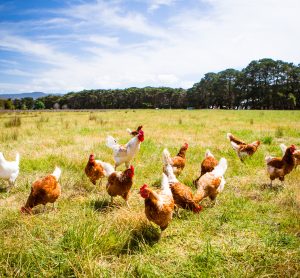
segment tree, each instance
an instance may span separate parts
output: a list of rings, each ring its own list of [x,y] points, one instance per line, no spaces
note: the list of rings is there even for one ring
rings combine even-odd
[[[38,110],[43,109],[45,109],[45,105],[44,104],[41,100],[37,100],[34,105],[34,109]]]

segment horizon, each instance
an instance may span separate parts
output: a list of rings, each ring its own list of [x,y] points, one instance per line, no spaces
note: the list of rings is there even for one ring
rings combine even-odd
[[[241,70],[251,61],[269,57],[275,60],[281,60],[297,64],[300,62],[300,54],[296,46],[300,44],[300,38],[296,35],[300,24],[298,13],[300,2],[295,0],[281,1],[257,1],[219,0],[182,1],[178,0],[136,0],[130,1],[118,0],[108,1],[74,0],[62,1],[52,0],[37,3],[33,0],[24,1],[14,0],[0,4],[0,94],[17,94],[35,92],[43,92],[47,94],[66,93],[94,89],[123,89],[131,87],[153,87],[190,88],[208,72],[216,72],[230,68]]]

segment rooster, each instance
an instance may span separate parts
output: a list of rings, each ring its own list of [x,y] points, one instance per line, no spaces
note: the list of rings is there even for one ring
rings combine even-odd
[[[113,154],[115,163],[115,169],[124,162],[127,169],[128,168],[131,161],[136,153],[140,148],[140,144],[144,141],[144,133],[142,129],[142,126],[140,126],[137,131],[130,133],[134,136],[133,137],[127,144],[123,146],[118,144],[116,140],[111,136],[108,136],[106,141],[106,145],[113,150]]]
[[[57,167],[56,167],[54,171],[51,175],[47,175],[47,176],[36,181],[32,184],[31,191],[26,203],[21,209],[21,212],[26,213],[32,213],[32,208],[38,205],[43,204],[44,206],[44,212],[47,203],[52,203],[54,209],[54,203],[58,198],[61,194],[61,187],[59,183],[59,179],[61,175],[61,169]]]
[[[240,140],[235,137],[230,133],[227,133],[227,138],[229,139],[233,149],[237,152],[237,154],[242,162],[244,162],[244,158],[248,156],[252,156],[257,150],[260,144],[260,141],[258,140],[248,144]]]
[[[126,202],[126,204],[129,208],[128,200],[130,192],[133,182],[134,171],[134,167],[132,166],[122,172],[120,171],[115,171],[113,166],[111,164],[107,163],[101,161],[101,164],[104,169],[105,176],[109,177],[108,178],[108,181],[106,187],[106,189],[108,193],[111,197],[111,204],[113,204],[113,197],[117,196],[121,196]]]
[[[214,167],[217,166],[218,162],[218,161],[210,151],[211,150],[206,150],[205,155],[205,157],[201,164],[201,171],[200,176],[195,180],[193,182],[196,186],[197,181],[200,179],[201,175],[202,177],[205,173],[213,171]]]
[[[202,207],[195,202],[194,199],[193,193],[190,187],[187,186],[179,182],[176,177],[173,171],[172,165],[168,165],[166,168],[167,175],[170,186],[173,196],[175,204],[175,211],[178,217],[179,215],[179,208],[181,208],[189,210],[194,212],[195,213],[199,213],[202,209]]]
[[[294,152],[295,152],[296,148],[293,144],[291,146],[287,148],[283,157],[281,158],[276,158],[269,156],[265,157],[265,160],[267,164],[267,170],[269,174],[271,182],[270,185],[271,187],[272,185],[273,180],[277,178],[282,182],[284,181],[285,175],[289,174],[292,171],[295,166],[295,160],[293,156]]]
[[[12,187],[14,185],[19,173],[19,166],[20,156],[18,152],[16,155],[15,161],[7,161],[4,157],[2,153],[0,151],[0,178],[1,178],[8,181],[10,187]]]
[[[221,192],[223,191],[225,183],[224,175],[227,169],[227,161],[225,158],[221,158],[219,163],[213,170],[213,171],[205,173],[204,175],[200,177],[196,184],[197,188],[197,191],[194,198],[195,202],[199,203],[202,200],[207,197],[208,197],[213,201],[215,200],[217,195]]]
[[[299,164],[300,166],[300,150],[298,149],[299,150],[295,150],[293,154],[293,156],[295,160],[295,169]],[[284,155],[287,148],[288,147],[284,144],[280,144],[280,147],[282,151],[283,155]]]
[[[85,172],[87,176],[94,185],[96,185],[97,180],[100,180],[100,186],[102,183],[102,178],[105,176],[104,169],[101,164],[101,161],[97,160],[95,160],[95,158],[94,154],[92,154],[89,156],[89,160],[85,168]]]
[[[169,224],[172,219],[172,216],[174,208],[174,202],[171,190],[170,189],[168,179],[164,173],[163,175],[161,187],[161,191],[162,192],[158,193],[149,188],[145,183],[140,189],[140,194],[145,200],[145,214],[148,220],[153,222],[159,226],[162,232],[167,228]]]
[[[180,149],[178,153],[175,157],[171,158],[171,156],[168,150],[166,149],[164,149],[163,154],[163,164],[164,162],[163,172],[166,173],[166,168],[169,163],[173,168],[174,173],[177,177],[181,173],[185,166],[186,158],[186,152],[188,148],[188,144],[186,143],[184,143],[184,144]]]

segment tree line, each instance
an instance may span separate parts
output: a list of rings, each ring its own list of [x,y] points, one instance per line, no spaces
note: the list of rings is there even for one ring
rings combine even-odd
[[[0,100],[0,109],[90,109],[161,108],[186,108],[190,107],[197,108],[246,109],[300,109],[300,64],[297,65],[279,60],[274,60],[265,58],[257,61],[253,61],[245,68],[241,70],[229,69],[216,73],[210,72],[205,74],[203,78],[189,89],[162,87],[152,87],[138,88],[134,87],[123,89],[111,89],[85,90],[78,92],[73,92],[63,95],[51,95],[34,100],[30,98],[10,100]]]

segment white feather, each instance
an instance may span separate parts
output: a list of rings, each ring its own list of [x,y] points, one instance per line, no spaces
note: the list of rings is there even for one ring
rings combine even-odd
[[[205,158],[209,157],[213,157],[214,159],[214,155],[211,153],[209,149],[207,149],[205,153]]]
[[[18,177],[19,171],[19,163],[20,157],[18,152],[16,155],[16,160],[14,161],[7,161],[4,157],[2,153],[0,151],[0,178],[4,179],[9,181],[10,184],[14,184],[17,177]]]
[[[171,164],[172,166],[172,160],[169,152],[168,149],[165,148],[163,151],[163,161],[164,165],[166,165]]]
[[[95,160],[95,162],[99,164],[103,167],[104,171],[104,175],[107,177],[111,175],[114,171],[115,173],[115,169],[114,168],[110,163],[104,162],[100,160]]]
[[[166,170],[168,178],[169,183],[175,183],[179,182],[174,174],[174,172],[172,167],[169,163],[166,167]]]
[[[281,145],[280,143],[280,147],[283,154],[284,155],[286,151],[287,147],[286,145],[282,143]]]
[[[218,165],[217,165],[211,173],[215,175],[217,177],[223,176],[225,173],[227,169],[227,160],[225,158],[221,158]]]
[[[61,171],[62,172],[60,168],[59,167],[55,167],[55,169],[52,174],[56,179],[58,181],[61,175]]]
[[[170,196],[172,196],[172,193],[169,185],[169,181],[167,176],[163,173],[162,175],[162,179],[161,186],[162,194]]]

